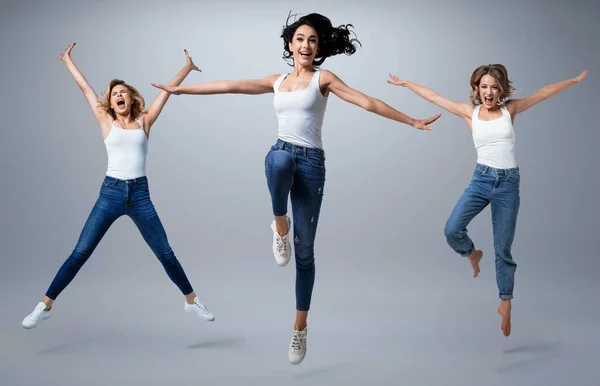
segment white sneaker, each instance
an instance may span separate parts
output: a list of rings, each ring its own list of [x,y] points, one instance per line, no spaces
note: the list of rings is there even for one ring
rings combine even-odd
[[[196,313],[198,316],[207,321],[214,321],[215,319],[214,314],[210,313],[206,306],[195,296],[193,304],[189,304],[185,301],[184,311],[192,313]]]
[[[307,328],[299,332],[295,327],[294,329],[294,334],[291,342],[289,346],[288,359],[291,364],[296,365],[300,364],[303,360],[305,356],[307,348],[307,341],[306,343],[307,335]]]
[[[48,318],[51,316],[51,310],[45,311],[46,306],[44,302],[40,302],[29,315],[26,316],[22,322],[22,327],[27,329],[31,329],[35,327],[39,322]]]
[[[277,264],[282,267],[287,265],[289,263],[291,255],[291,246],[289,242],[289,235],[291,231],[291,222],[290,218],[286,216],[286,221],[288,225],[288,232],[284,237],[280,236],[276,229],[275,221],[272,222],[271,227],[273,234],[273,253]]]

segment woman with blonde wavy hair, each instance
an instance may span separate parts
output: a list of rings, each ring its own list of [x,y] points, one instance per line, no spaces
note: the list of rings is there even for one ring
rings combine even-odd
[[[531,95],[521,99],[512,99],[514,89],[508,75],[507,69],[500,63],[479,66],[472,74],[470,81],[472,91],[470,95],[471,104],[453,102],[441,96],[436,92],[430,89],[391,75],[388,84],[406,87],[424,99],[464,119],[472,133],[473,141],[477,151],[477,164],[470,183],[458,201],[446,223],[445,234],[448,243],[455,252],[469,260],[476,278],[480,271],[479,264],[484,252],[476,248],[466,229],[471,220],[491,203],[497,286],[499,290],[500,304],[498,311],[502,318],[501,329],[505,336],[509,336],[511,331],[511,301],[513,297],[514,277],[516,266],[511,253],[520,202],[519,188],[520,182],[520,172],[515,157],[515,136],[513,126],[515,117],[535,105],[579,83],[587,75],[587,69],[577,77],[546,86]]]
[[[130,217],[138,228],[144,239],[163,266],[170,279],[174,282],[185,297],[184,310],[197,315],[206,321],[213,321],[214,317],[197,297],[180,263],[170,247],[165,230],[150,198],[149,187],[145,169],[148,140],[151,128],[157,119],[169,97],[168,92],[161,91],[147,110],[142,96],[135,88],[118,79],[112,80],[103,95],[103,103],[99,100],[95,92],[71,59],[71,52],[76,43],[72,43],[58,59],[64,62],[92,110],[100,128],[107,152],[108,164],[106,175],[100,189],[99,196],[86,222],[74,249],[69,257],[60,268],[42,300],[22,322],[23,327],[29,329],[51,316],[52,305],[61,292],[67,287],[93,252],[113,222],[124,215]],[[186,63],[169,84],[173,86],[179,85],[191,71],[198,69],[185,49]]]

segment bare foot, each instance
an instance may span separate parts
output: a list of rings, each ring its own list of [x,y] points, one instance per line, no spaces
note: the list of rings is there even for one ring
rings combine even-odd
[[[511,331],[511,299],[507,300],[501,300],[500,306],[498,308],[498,313],[502,316],[501,329],[504,335],[505,336],[509,336]]]
[[[481,250],[473,250],[472,254],[468,257],[469,260],[472,266],[474,274],[474,278],[478,276],[480,272],[479,262],[480,262],[483,256],[483,251]]]

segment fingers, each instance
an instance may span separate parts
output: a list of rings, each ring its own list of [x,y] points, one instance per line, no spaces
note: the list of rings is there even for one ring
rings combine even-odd
[[[440,118],[442,114],[440,113],[438,113],[438,114],[429,118],[424,121],[424,123],[428,125],[434,122]]]
[[[167,91],[164,85],[161,84],[151,83],[151,85],[157,88]]]

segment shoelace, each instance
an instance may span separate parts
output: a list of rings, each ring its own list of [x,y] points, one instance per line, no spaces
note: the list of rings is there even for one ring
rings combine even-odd
[[[285,241],[285,236],[282,237],[278,235],[277,238],[277,249],[278,253],[282,253],[286,251],[287,249],[287,244]]]
[[[35,309],[30,313],[30,317],[34,319],[38,319],[43,313],[44,310],[40,308],[41,309]]]
[[[296,351],[300,351],[303,347],[303,341],[305,340],[305,336],[302,336],[300,331],[294,331],[293,339],[292,340],[291,345],[292,349]]]
[[[200,310],[204,313],[208,313],[208,309],[207,308],[203,303],[199,302],[195,302],[196,306],[200,308]]]

